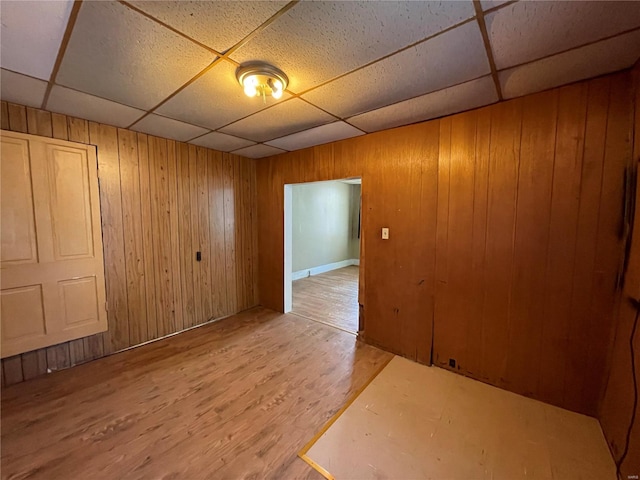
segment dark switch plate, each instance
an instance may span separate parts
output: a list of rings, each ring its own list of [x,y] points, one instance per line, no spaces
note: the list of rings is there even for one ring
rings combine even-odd
[[[199,251],[197,252],[196,253],[196,259],[199,263],[202,259],[202,256],[200,251]]]

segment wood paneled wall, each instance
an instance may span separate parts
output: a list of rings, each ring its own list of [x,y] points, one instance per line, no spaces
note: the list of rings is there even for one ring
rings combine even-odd
[[[620,469],[623,479],[640,475],[640,410],[636,414],[635,420],[631,426],[634,397],[634,386],[630,344],[634,322],[639,308],[637,303],[632,302],[630,297],[640,292],[640,263],[630,264],[625,279],[625,291],[620,295],[614,343],[610,364],[610,370],[604,396],[600,408],[599,417],[605,436],[616,461],[620,460],[625,447],[628,430],[631,424],[629,449]],[[640,61],[634,69],[635,109],[633,158],[637,170],[640,165]],[[636,206],[632,257],[636,261],[640,260],[640,223],[640,187],[636,192]],[[640,386],[640,324],[633,337],[636,372],[636,384]]]
[[[221,317],[233,314],[257,305],[256,177],[254,160],[67,116],[2,102],[2,129],[97,145],[109,328],[105,333],[8,358],[2,361],[2,383],[7,385],[90,360]],[[202,262],[196,262],[196,251],[202,251]]]
[[[364,264],[364,339],[388,350],[425,363],[432,361],[448,369],[449,359],[456,359],[456,371],[492,384],[580,412],[595,415],[602,392],[622,250],[621,227],[624,170],[631,161],[632,104],[629,72],[623,72],[449,117],[263,159],[257,162],[259,209],[260,299],[263,306],[283,310],[283,184],[362,176]],[[381,227],[390,227],[390,241],[380,240]]]
[[[436,298],[433,362],[446,368],[451,357],[461,372],[516,392],[594,415],[602,390],[617,282],[622,252],[621,224],[624,172],[631,158],[630,128],[631,117],[628,75],[603,78],[511,101],[488,109],[490,119],[478,112],[441,120]]]

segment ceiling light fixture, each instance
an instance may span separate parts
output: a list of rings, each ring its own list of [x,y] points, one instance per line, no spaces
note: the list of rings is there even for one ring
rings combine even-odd
[[[243,88],[246,95],[250,97],[261,96],[266,103],[266,96],[271,96],[276,99],[280,99],[288,84],[288,77],[280,70],[272,66],[265,63],[251,63],[239,67],[236,71],[236,77],[238,81]]]

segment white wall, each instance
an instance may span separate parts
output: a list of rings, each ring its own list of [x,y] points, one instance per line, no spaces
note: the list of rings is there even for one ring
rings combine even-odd
[[[360,250],[359,225],[361,189],[361,184],[350,184],[351,190],[350,215],[350,220],[351,224],[350,229],[350,259],[360,259]]]
[[[354,231],[357,239],[357,223],[353,229],[353,221],[352,204],[356,196],[353,192],[354,187],[358,187],[357,202],[359,203],[359,185],[352,185],[337,181],[292,185],[292,221],[293,225],[292,244],[292,270],[295,272],[359,257],[353,257],[354,251],[352,236]]]

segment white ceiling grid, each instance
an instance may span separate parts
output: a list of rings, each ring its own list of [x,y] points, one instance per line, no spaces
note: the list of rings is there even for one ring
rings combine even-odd
[[[0,98],[6,100],[256,158],[443,116],[630,67],[640,57],[640,9],[635,1],[535,1],[478,0],[444,1],[316,1],[312,2],[254,1],[87,1],[21,1],[0,1],[1,17]],[[291,82],[282,100],[245,97],[235,78],[235,70],[242,62],[259,60],[269,62],[286,72]]]

